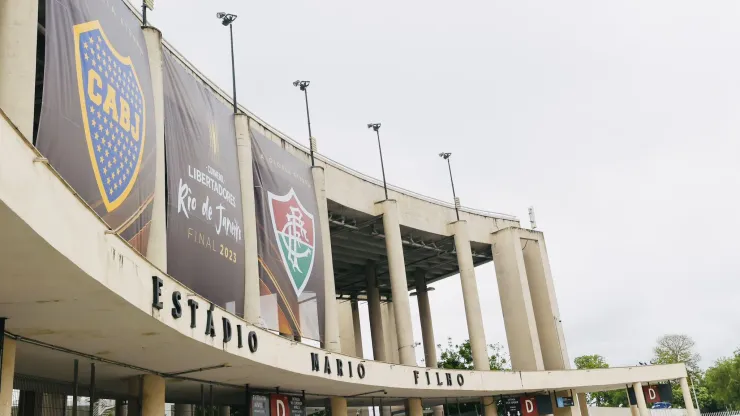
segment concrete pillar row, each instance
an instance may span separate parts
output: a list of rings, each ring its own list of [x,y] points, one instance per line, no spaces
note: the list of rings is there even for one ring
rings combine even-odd
[[[257,225],[254,190],[252,141],[249,132],[249,119],[247,115],[241,113],[235,115],[235,126],[240,180],[241,200],[243,216],[245,250],[244,255],[245,262],[244,313],[244,319],[254,325],[261,325],[260,296]]]
[[[12,396],[15,367],[16,345],[16,341],[5,336],[2,363],[2,373],[0,373],[0,416],[12,416]]]
[[[384,328],[386,328],[386,355],[388,362],[399,364],[401,363],[399,353],[399,344],[393,304],[392,300],[388,299],[384,305],[385,315],[385,321]]]
[[[639,412],[640,416],[650,416],[650,412],[647,407],[641,382],[634,382],[632,388],[633,386],[634,393],[637,401],[637,405]]]
[[[422,334],[422,342],[424,350],[425,364],[426,367],[436,368],[437,364],[436,349],[432,322],[431,311],[428,294],[428,289],[426,283],[426,270],[417,269],[415,272],[415,280],[416,294],[418,305]]]
[[[531,298],[542,355],[543,363],[545,370],[565,370],[571,368],[566,346],[565,338],[559,313],[559,309],[553,281],[544,237],[543,233],[538,231],[519,229],[519,234],[521,239],[522,251]]]
[[[490,367],[478,290],[466,221],[461,220],[452,224],[453,232],[461,283],[469,337],[475,370],[482,371],[490,370]],[[486,406],[487,410],[492,406]]]
[[[577,393],[577,398],[580,410],[581,416],[589,416],[588,402],[587,399],[586,393]]]
[[[544,366],[533,305],[527,275],[520,236],[518,228],[505,228],[492,234],[492,250],[507,339],[513,371],[537,371],[544,370]]]
[[[165,410],[165,380],[160,376],[149,374],[138,377],[132,377],[129,381],[129,394],[139,399],[137,400],[131,400],[127,410],[128,415],[145,416],[160,416],[164,414]]]
[[[348,411],[347,402],[346,398],[342,397],[330,397],[330,408],[332,416],[348,416]]]
[[[377,280],[377,269],[375,262],[368,262],[366,269],[368,306],[374,361],[387,361],[385,347],[384,331],[379,290]]]
[[[690,390],[687,379],[686,377],[681,377],[679,381],[686,410],[687,410],[687,416],[695,416],[696,412],[695,411],[694,403],[693,403]]]
[[[36,52],[38,33],[38,2],[25,0],[0,0],[0,106],[12,123],[16,125],[25,138],[31,142],[33,135],[36,61]]]
[[[167,273],[167,247],[166,214],[166,179],[164,103],[162,35],[159,30],[151,26],[146,26],[142,28],[147,50],[154,103],[155,127],[155,182],[152,215],[146,257],[158,268],[163,272]]]
[[[354,348],[355,356],[359,358],[364,358],[363,350],[361,329],[361,325],[359,309],[359,304],[356,296],[350,300],[351,305],[352,319],[353,323],[354,341]]]
[[[174,409],[174,416],[193,416],[194,412],[194,406],[191,404],[175,404]],[[119,415],[114,415],[117,416]]]
[[[339,333],[339,326],[337,314],[337,307],[334,275],[329,222],[328,209],[327,204],[325,175],[324,168],[320,166],[313,166],[311,170],[314,182],[314,187],[317,201],[319,220],[322,238],[322,245],[324,268],[324,288],[325,302],[324,349],[334,352],[341,352]],[[345,412],[346,410],[346,399],[345,401]]]
[[[431,368],[437,368],[437,354],[434,335],[429,298],[428,293],[428,288],[426,284],[426,271],[418,268],[415,272],[415,279],[416,293],[419,311],[425,360],[425,366]],[[444,407],[441,405],[431,407],[435,416],[444,416]]]
[[[417,366],[415,355],[408,291],[408,286],[405,265],[402,239],[400,228],[400,217],[397,202],[393,200],[385,200],[378,203],[383,216],[383,224],[387,252],[395,322],[400,362],[400,364]]]
[[[406,416],[423,416],[423,410],[422,403],[420,398],[408,398],[406,405],[408,411]]]

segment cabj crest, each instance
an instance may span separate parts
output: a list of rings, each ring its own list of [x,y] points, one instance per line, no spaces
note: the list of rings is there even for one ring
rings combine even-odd
[[[139,172],[146,135],[145,129],[146,123],[145,98],[131,59],[120,55],[109,41],[98,20],[74,26],[76,67],[83,125],[93,169],[103,202],[109,213],[120,206],[132,190]]]

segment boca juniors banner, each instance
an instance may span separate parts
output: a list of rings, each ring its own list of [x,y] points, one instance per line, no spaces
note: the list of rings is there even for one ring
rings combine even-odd
[[[163,50],[163,67],[165,106],[165,134],[168,190],[168,273],[211,301],[239,315],[243,315],[244,303],[244,251],[243,216],[233,110],[207,86],[182,65],[169,51]]]
[[[116,230],[140,252],[146,254],[154,188],[155,148],[154,144],[155,130],[152,91],[147,53],[140,22],[121,0],[46,0],[46,35],[43,95],[36,145],[50,163],[75,190],[104,220],[111,228]]]
[[[322,341],[323,335],[324,293],[324,276],[322,238],[330,238],[321,235],[317,205],[310,166],[290,154],[259,132],[249,129],[252,136],[259,264],[260,262],[261,313],[266,327],[284,334]]]

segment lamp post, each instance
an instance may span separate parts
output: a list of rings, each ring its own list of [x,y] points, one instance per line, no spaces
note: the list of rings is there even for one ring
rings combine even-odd
[[[460,220],[459,213],[459,201],[456,196],[453,177],[452,175],[450,159],[451,153],[447,152],[443,152],[438,155],[447,161],[450,178],[452,188],[454,204],[455,208],[456,216],[458,221]]]
[[[381,126],[381,123],[369,123],[366,128],[372,128],[376,132],[379,150],[381,165],[382,175],[383,179],[383,183],[385,195],[385,199],[388,200],[388,195],[386,179],[385,175],[383,157],[382,150],[379,133],[379,130]]]
[[[307,92],[307,88],[310,84],[310,81],[302,80],[297,80],[293,82],[293,85],[300,88],[300,90],[304,92],[305,101],[307,118],[309,138],[310,155],[311,161],[312,166],[315,166],[314,151],[316,146],[312,134],[311,129],[311,125],[309,108]]]
[[[233,100],[233,108],[234,114],[238,114],[237,103],[237,96],[235,74],[234,44],[233,35],[233,28],[232,24],[236,19],[238,15],[222,12],[217,13],[217,18],[221,20],[222,24],[229,27],[230,35],[231,54],[232,74]]]

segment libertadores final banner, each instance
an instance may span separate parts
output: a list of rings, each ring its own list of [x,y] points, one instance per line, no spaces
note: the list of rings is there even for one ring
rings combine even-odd
[[[167,215],[168,273],[212,302],[242,317],[244,308],[244,283],[245,279],[243,217],[233,109],[209,87],[188,70],[173,54],[165,49],[163,53],[163,70],[165,105],[165,141],[167,169],[168,208]]]
[[[324,292],[324,272],[322,239],[330,236],[322,236],[317,203],[310,166],[292,155],[254,129],[249,129],[252,138],[259,262],[260,266],[261,312],[266,327],[282,334],[317,340],[323,340]]]
[[[115,229],[139,251],[146,254],[154,191],[155,157],[155,129],[152,90],[148,57],[140,22],[121,0],[46,0],[46,34],[43,96],[36,145],[60,174],[111,228]]]

